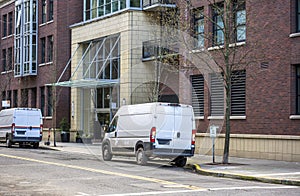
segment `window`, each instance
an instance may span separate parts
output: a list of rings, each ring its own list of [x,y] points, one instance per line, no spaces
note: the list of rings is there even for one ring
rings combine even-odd
[[[194,23],[195,41],[195,47],[198,48],[203,48],[204,46],[204,22],[203,9],[198,9],[194,11]]]
[[[2,71],[8,71],[6,57],[6,49],[3,49],[2,52],[2,67],[3,65]]]
[[[47,37],[48,41],[47,46],[48,46],[47,55],[48,56],[47,60],[48,62],[52,62],[53,60],[53,36],[49,36]]]
[[[16,1],[15,6],[16,20],[14,41],[15,41],[15,63],[14,67],[15,69],[14,73],[15,77],[19,77],[33,75],[37,75],[37,39],[37,11],[36,6],[37,0],[24,0],[22,1]]]
[[[46,19],[47,15],[47,0],[43,0],[42,3],[42,23],[46,23],[47,21],[47,17]]]
[[[130,7],[137,7],[137,8],[141,6],[140,4],[141,4],[139,0],[130,0]]]
[[[2,37],[6,37],[7,35],[7,15],[3,15],[2,18],[3,31],[2,32]]]
[[[18,90],[13,90],[13,107],[18,107]]]
[[[213,6],[213,44],[214,46],[223,45],[224,43],[224,23],[223,19],[224,9],[224,5],[223,3],[221,4],[217,4]]]
[[[235,27],[236,41],[238,42],[245,41],[246,39],[246,16],[245,1],[243,0],[236,0],[234,4],[235,22]]]
[[[21,98],[22,96],[21,103],[21,107],[28,107],[28,89],[22,89],[21,92]]]
[[[299,115],[300,115],[300,65],[296,66],[296,114]]]
[[[84,0],[84,21],[90,20],[95,18],[100,17],[114,13],[127,8],[141,8],[141,0]]]
[[[218,74],[215,73],[210,75],[210,108],[211,116],[223,116],[224,114],[224,86],[222,76]]]
[[[300,0],[296,0],[296,32],[300,32]]]
[[[46,49],[46,42],[45,38],[41,38],[41,63],[45,63]]]
[[[13,66],[12,67],[13,63],[13,50],[11,46],[9,49],[8,47],[7,54],[7,64],[8,70],[12,70]]]
[[[35,108],[36,108],[36,103],[37,99],[36,95],[37,97],[37,88],[31,88],[30,91],[31,95],[30,100],[30,107]]]
[[[196,117],[199,116],[204,116],[204,79],[203,75],[191,75],[190,80],[191,78],[192,92],[192,105],[194,109],[194,113]]]
[[[53,0],[50,0],[49,3],[49,12],[47,13],[49,13],[48,17],[48,21],[52,21],[53,20],[54,10],[54,4]]]
[[[231,82],[231,116],[245,116],[246,114],[246,71],[244,70],[240,70],[242,71],[235,71],[232,73]]]
[[[47,87],[47,101],[48,105],[47,110],[47,116],[52,116],[53,109],[52,104],[52,98],[53,100],[52,91],[52,87]]]
[[[13,14],[11,11],[8,15],[8,35],[12,35],[13,33]]]
[[[43,117],[44,116],[45,104],[45,87],[41,87],[40,89],[40,93],[41,99],[40,97],[41,105],[41,109],[40,107],[41,111]]]

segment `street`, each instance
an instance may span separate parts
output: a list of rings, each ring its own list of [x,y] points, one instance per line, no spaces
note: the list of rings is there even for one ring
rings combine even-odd
[[[0,182],[0,195],[175,195],[270,195],[299,195],[299,187],[295,186],[280,185],[263,183],[199,175],[189,170],[172,166],[162,162],[156,163],[151,163],[146,166],[140,166],[136,164],[134,158],[113,157],[113,161],[104,162],[100,154],[101,150],[101,146],[99,146],[99,152],[89,154],[59,151],[41,148],[35,149],[28,147],[20,148],[16,146],[7,149],[4,144],[0,144],[0,169],[1,173]]]

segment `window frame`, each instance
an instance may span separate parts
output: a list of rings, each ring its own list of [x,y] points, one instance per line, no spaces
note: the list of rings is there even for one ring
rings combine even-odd
[[[53,35],[51,35],[47,37],[47,62],[53,62],[54,45],[54,40]]]
[[[300,31],[300,0],[296,0],[296,11],[295,9],[296,15],[296,32],[299,33]]]
[[[224,25],[223,17],[224,9],[224,4],[222,1],[221,3],[215,4],[214,4],[212,8],[212,12],[213,16],[212,15],[213,22],[212,26],[213,34],[213,46],[217,46],[224,45]],[[219,13],[219,10],[223,10],[223,13]],[[220,25],[219,23],[220,21]],[[222,27],[223,25],[223,29]],[[222,38],[221,36],[222,34]]]
[[[41,37],[41,64],[47,63],[46,62],[46,40],[44,36],[42,39]]]
[[[235,0],[233,6],[234,6],[233,10],[234,16],[235,36],[235,42],[242,42],[246,41],[246,20],[247,22],[246,15],[246,4],[245,0]],[[244,21],[239,23],[238,20],[242,17],[238,17],[238,15],[240,12],[244,12]],[[238,32],[239,30],[239,28],[243,28],[244,26],[243,34],[245,35],[240,36]],[[239,39],[242,38],[243,38],[244,36],[244,39]]]
[[[7,14],[3,14],[5,15],[2,15],[2,29],[3,27],[2,32],[2,37],[7,37],[7,21],[8,17]]]
[[[47,22],[47,0],[43,0],[42,3],[42,14],[41,21],[42,19],[42,24]]]
[[[199,7],[201,8],[198,8],[193,11],[194,29],[194,35],[195,43],[194,47],[197,48],[202,48],[204,47],[205,37],[204,39],[205,31],[205,24],[203,12],[204,12],[204,8],[203,7]],[[199,38],[202,37],[202,39],[200,42]],[[203,24],[203,28],[201,29],[200,26],[202,26]],[[200,28],[202,31],[199,31]]]
[[[48,21],[52,21],[54,18],[54,0],[49,0],[48,13]]]
[[[2,68],[3,66],[2,71],[4,72],[8,71],[7,67],[6,54],[7,56],[6,49],[2,49]]]
[[[295,73],[296,83],[295,81],[296,85],[296,95],[295,93],[296,99],[296,115],[300,115],[300,65],[297,65],[296,68],[295,72],[297,73]]]
[[[9,12],[8,15],[8,35],[12,35],[13,33],[13,12]]]

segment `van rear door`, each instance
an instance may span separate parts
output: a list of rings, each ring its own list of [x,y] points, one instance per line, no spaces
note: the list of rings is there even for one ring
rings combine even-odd
[[[183,153],[184,150],[190,150],[191,148],[191,142],[193,126],[193,111],[191,107],[187,107],[183,106],[185,107],[173,107],[174,109],[174,127],[173,142],[173,146],[174,152],[179,153]]]
[[[41,136],[41,118],[41,114],[39,110],[19,109],[18,108],[15,112],[15,139],[20,138],[27,139],[24,141],[29,140],[35,140]]]
[[[156,148],[165,149],[169,149],[168,152],[176,154],[180,154],[187,150],[191,150],[191,141],[193,125],[193,112],[192,107],[182,106],[178,104],[165,104],[161,106],[157,106],[157,114],[156,112],[157,117],[156,121],[157,129],[156,138],[157,142],[155,143]]]

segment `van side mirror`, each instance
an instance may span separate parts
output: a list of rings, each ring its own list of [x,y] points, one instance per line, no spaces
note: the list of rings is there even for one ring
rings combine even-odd
[[[116,128],[116,126],[114,125],[112,125],[108,127],[107,132],[107,133],[114,132]]]

